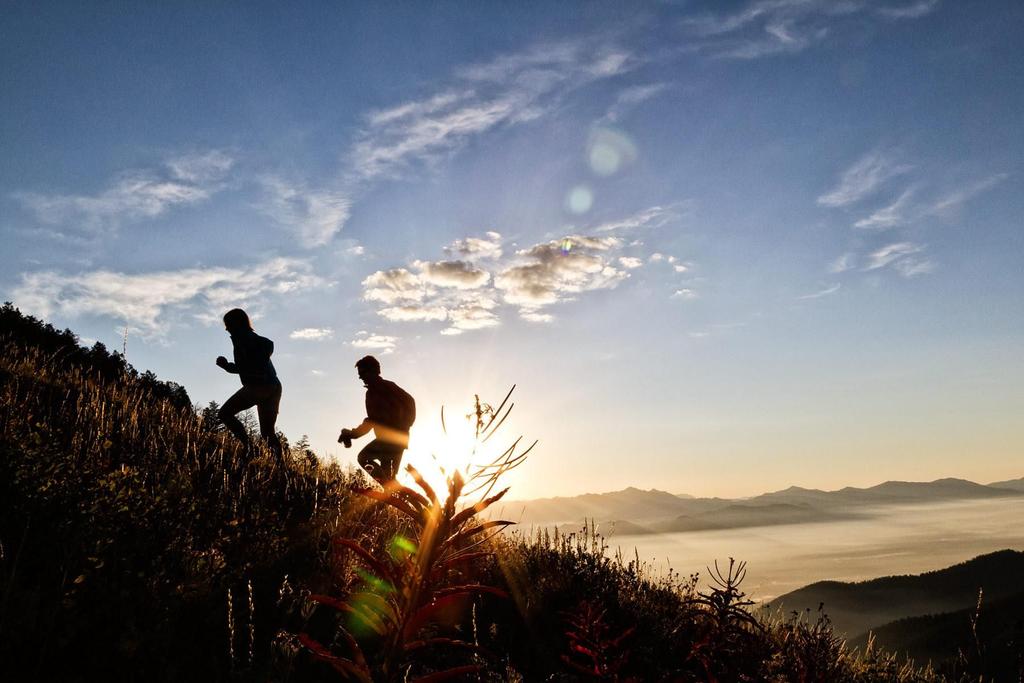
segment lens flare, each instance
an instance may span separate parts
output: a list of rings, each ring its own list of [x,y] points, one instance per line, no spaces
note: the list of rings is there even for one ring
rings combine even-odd
[[[569,211],[575,214],[583,214],[590,210],[593,204],[593,193],[591,189],[585,186],[581,185],[573,188],[569,193],[566,200],[566,204]]]
[[[604,128],[599,128],[592,133],[588,145],[588,158],[592,171],[599,176],[611,176],[636,159],[637,151],[633,142],[624,134],[618,131]]]
[[[571,251],[573,247],[573,242],[568,237],[562,240],[560,247],[563,256],[567,256]]]

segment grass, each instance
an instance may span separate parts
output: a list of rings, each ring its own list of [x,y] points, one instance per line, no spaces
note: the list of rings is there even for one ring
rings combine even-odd
[[[359,473],[322,463],[299,443],[280,462],[263,450],[250,458],[201,411],[189,405],[184,389],[135,371],[117,354],[80,348],[72,333],[58,331],[7,306],[0,310],[0,677],[5,680],[218,681],[414,680],[553,681],[864,681],[929,682],[951,680],[880,651],[851,652],[835,637],[826,618],[768,616],[751,612],[742,590],[743,563],[722,564],[712,588],[700,592],[696,576],[654,575],[636,557],[610,556],[602,538],[589,527],[571,535],[498,531],[508,524],[483,522],[477,515],[504,493],[497,490],[502,474],[526,458],[518,440],[494,462],[451,477],[441,496],[413,472],[418,488],[373,489]],[[507,399],[495,409],[475,400],[478,439],[489,439],[507,418]],[[980,680],[967,671],[958,680]]]

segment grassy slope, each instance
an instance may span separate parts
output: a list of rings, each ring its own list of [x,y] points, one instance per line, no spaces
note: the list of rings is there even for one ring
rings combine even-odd
[[[320,464],[312,454],[294,452],[281,464],[261,452],[250,458],[184,401],[184,390],[137,373],[104,349],[79,350],[74,338],[3,307],[0,318],[0,680],[322,680],[337,678],[295,644],[298,630],[331,637],[334,616],[306,601],[308,591],[344,596],[361,586],[350,556],[331,552],[334,537],[355,538],[386,562],[392,538],[409,533],[396,516],[351,494],[362,478]],[[604,680],[939,681],[876,650],[865,657],[850,656],[826,624],[760,622],[748,613],[735,583],[699,596],[689,579],[672,575],[653,581],[639,565],[606,557],[597,536],[510,537],[487,544],[492,554],[461,569],[464,579],[506,589],[511,600],[480,602],[472,612],[452,614],[448,630],[488,647],[483,680],[582,680],[580,668],[599,669]],[[448,655],[423,654],[420,668],[449,666]]]

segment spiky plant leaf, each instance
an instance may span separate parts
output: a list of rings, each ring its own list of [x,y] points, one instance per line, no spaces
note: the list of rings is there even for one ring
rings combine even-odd
[[[334,544],[348,549],[355,553],[364,564],[375,574],[380,578],[387,581],[391,586],[397,583],[395,573],[386,564],[378,560],[357,542],[351,539],[335,539]]]
[[[452,527],[456,527],[488,507],[502,498],[510,489],[507,487],[496,495],[485,499],[459,512],[456,516],[452,518]]]

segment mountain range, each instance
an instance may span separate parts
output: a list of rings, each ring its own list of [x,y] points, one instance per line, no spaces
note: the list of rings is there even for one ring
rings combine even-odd
[[[920,504],[976,499],[1011,497],[1024,495],[1024,478],[985,485],[962,479],[945,478],[929,482],[888,481],[868,488],[847,487],[832,491],[804,488],[795,486],[745,499],[701,498],[654,489],[644,490],[633,487],[613,492],[508,502],[501,506],[501,515],[528,525],[575,529],[588,520],[619,536],[830,521],[870,516],[873,508],[880,506]]]

